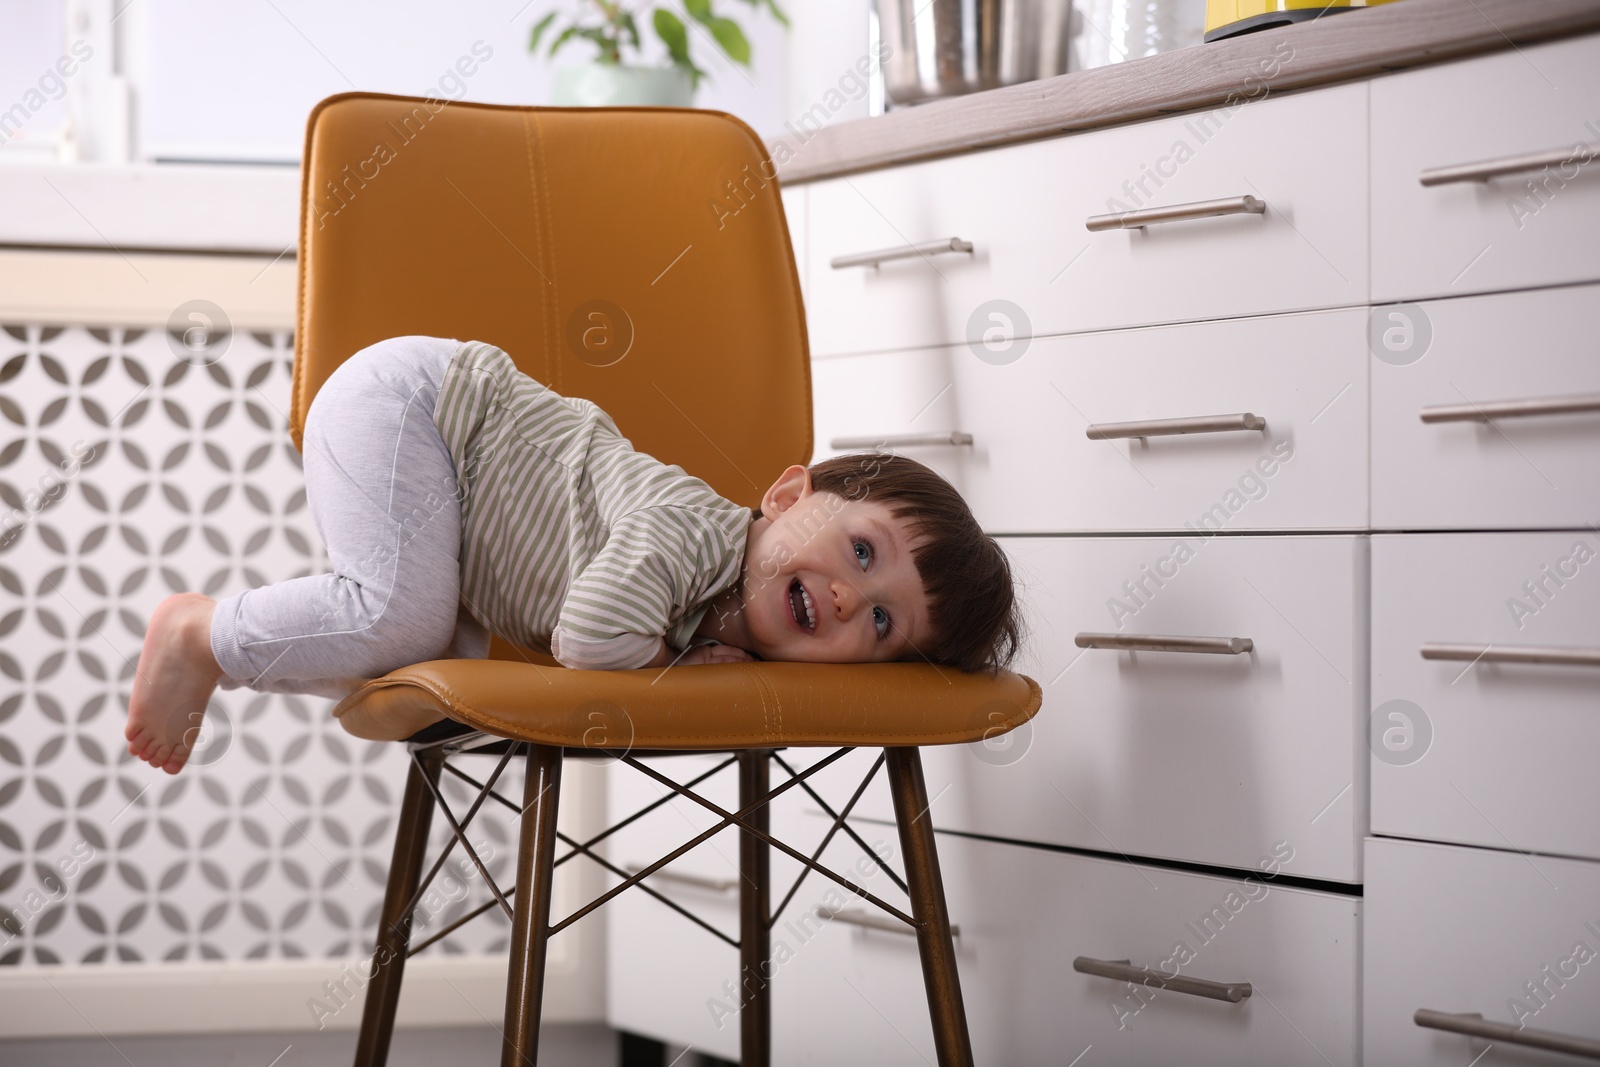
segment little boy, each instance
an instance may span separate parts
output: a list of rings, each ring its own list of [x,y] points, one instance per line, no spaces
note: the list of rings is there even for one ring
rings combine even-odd
[[[870,452],[787,469],[766,491],[758,513],[717,496],[705,482],[633,449],[606,414],[590,401],[562,397],[518,371],[508,355],[489,344],[413,336],[383,341],[353,355],[322,385],[307,415],[303,451],[308,504],[334,572],[288,580],[220,600],[186,592],[161,601],[147,627],[125,728],[130,753],[171,774],[182,769],[215,687],[344,696],[369,679],[422,660],[485,657],[491,632],[579,669],[626,669],[762,659],[825,662],[923,660],[968,671],[1006,666],[1018,648],[1019,622],[1007,559],[948,482],[914,460]]]

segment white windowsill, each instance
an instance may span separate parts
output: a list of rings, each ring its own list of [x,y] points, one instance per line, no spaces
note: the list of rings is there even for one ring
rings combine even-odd
[[[258,165],[152,164],[110,165],[78,164],[6,165],[0,161],[0,203],[7,205],[0,217],[0,246],[67,247],[82,249],[200,251],[293,256],[298,226],[300,178],[299,167]]]

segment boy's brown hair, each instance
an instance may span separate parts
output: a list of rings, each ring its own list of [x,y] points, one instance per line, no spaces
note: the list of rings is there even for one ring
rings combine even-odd
[[[964,671],[996,670],[1008,666],[1018,650],[1021,638],[1020,614],[1008,559],[995,540],[981,530],[964,499],[945,479],[918,461],[887,453],[858,453],[834,457],[809,467],[812,490],[835,494],[847,500],[875,500],[887,506],[894,517],[907,519],[914,539],[913,559],[929,601],[932,640],[914,651],[924,659]]]

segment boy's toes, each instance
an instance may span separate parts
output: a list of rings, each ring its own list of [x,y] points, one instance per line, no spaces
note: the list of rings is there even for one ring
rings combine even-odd
[[[187,761],[188,755],[186,751],[173,753],[166,761],[159,765],[161,770],[170,775],[175,775],[183,768]]]

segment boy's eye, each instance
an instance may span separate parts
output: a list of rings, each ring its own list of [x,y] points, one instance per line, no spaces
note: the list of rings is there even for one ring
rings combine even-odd
[[[883,637],[888,633],[890,621],[888,613],[880,607],[873,607],[873,618],[879,639]]]
[[[870,562],[872,554],[871,546],[865,542],[859,541],[855,541],[853,544],[855,554],[864,571]]]

